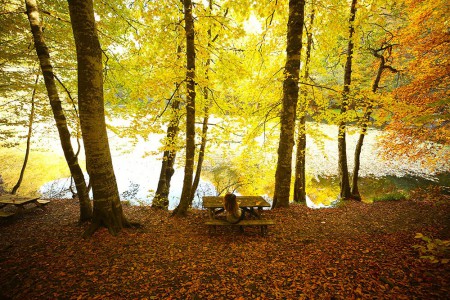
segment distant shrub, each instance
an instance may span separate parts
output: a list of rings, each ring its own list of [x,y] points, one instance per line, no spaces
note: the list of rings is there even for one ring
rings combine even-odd
[[[403,192],[394,192],[390,193],[379,196],[373,198],[373,202],[388,201],[396,201],[408,199],[408,195]]]

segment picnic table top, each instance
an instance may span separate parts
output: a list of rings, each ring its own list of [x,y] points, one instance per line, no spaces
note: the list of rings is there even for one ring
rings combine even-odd
[[[15,195],[7,194],[3,194],[5,195],[0,195],[0,203],[5,204],[21,205],[37,201],[41,197],[28,197]]]
[[[263,197],[259,196],[237,196],[236,199],[240,207],[270,207],[270,205]],[[223,196],[205,196],[201,199],[203,199],[203,207],[206,208],[223,208]]]

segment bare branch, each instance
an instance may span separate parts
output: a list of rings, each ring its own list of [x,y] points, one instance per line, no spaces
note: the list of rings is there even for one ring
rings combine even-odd
[[[57,20],[62,21],[69,24],[71,23],[70,21],[62,18],[49,11],[45,10],[40,10],[42,9],[38,10],[43,14],[47,15]]]
[[[156,120],[160,118],[165,112],[172,101],[172,100],[179,89],[179,88],[183,82],[187,81],[185,80],[184,80],[179,83],[176,83],[176,87],[169,99],[166,99],[167,103],[162,112],[156,116],[154,121],[153,124],[157,121]]]

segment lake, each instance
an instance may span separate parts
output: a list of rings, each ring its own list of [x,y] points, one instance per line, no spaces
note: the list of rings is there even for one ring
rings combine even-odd
[[[121,198],[128,200],[134,205],[146,205],[150,204],[158,183],[162,154],[159,154],[160,140],[164,135],[151,135],[148,140],[140,140],[134,144],[129,139],[123,138],[109,132],[112,157],[116,177]],[[363,197],[373,192],[371,187],[383,182],[392,183],[395,190],[396,182],[407,181],[409,189],[431,183],[436,183],[448,187],[448,177],[449,165],[443,162],[430,167],[426,167],[417,161],[397,160],[385,160],[378,151],[377,142],[382,133],[376,129],[370,129],[365,139],[361,155],[361,161],[360,176],[362,177],[360,189]],[[336,200],[337,160],[337,126],[309,122],[307,126],[309,132],[321,132],[320,142],[313,139],[308,134],[307,143],[307,173],[313,179],[308,183],[307,192],[309,196],[308,207],[325,207]],[[64,178],[47,183],[39,189],[43,197],[54,198],[69,198],[73,195],[68,191],[70,179]],[[183,178],[183,166],[177,166],[171,184],[169,209],[175,208],[178,203],[181,194]],[[216,195],[216,189],[210,182],[201,181],[195,200],[194,207],[200,207],[202,195]],[[353,170],[353,154],[359,134],[355,131],[347,136],[347,149],[349,170]],[[270,195],[263,195],[270,201]],[[444,174],[441,179],[437,175]],[[405,189],[399,185],[397,189]],[[275,153],[268,153],[270,157]],[[81,160],[85,159],[81,156]]]

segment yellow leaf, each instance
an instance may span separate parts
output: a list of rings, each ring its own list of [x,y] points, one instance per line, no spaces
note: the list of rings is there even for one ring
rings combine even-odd
[[[421,233],[416,233],[415,239],[416,238],[422,238],[423,236],[423,234]]]

